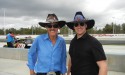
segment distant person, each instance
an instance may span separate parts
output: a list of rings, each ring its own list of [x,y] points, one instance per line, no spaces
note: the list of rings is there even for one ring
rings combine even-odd
[[[95,22],[93,19],[91,20],[86,19],[83,15],[82,12],[76,12],[75,16],[74,17],[74,21],[70,22],[67,22],[67,26],[71,29],[75,31],[76,33],[75,37],[72,39],[70,44],[69,51],[70,59],[69,57],[68,71],[67,75],[70,75],[70,71],[71,73],[71,75],[103,75],[107,75],[107,65],[106,56],[103,49],[102,45],[98,40],[87,33],[87,30],[92,28],[94,26]]]
[[[10,32],[6,35],[7,47],[14,48],[14,40],[15,36],[14,36],[13,32]]]
[[[39,22],[40,26],[45,27],[47,29],[47,33],[46,34],[42,34],[35,38],[35,39],[32,45],[29,50],[28,55],[28,64],[27,64],[30,70],[30,75],[63,75],[67,72],[66,65],[66,45],[65,41],[62,37],[58,36],[58,29],[62,28],[65,24],[65,21],[58,21],[58,19],[56,15],[54,14],[48,14],[46,21],[47,22]]]

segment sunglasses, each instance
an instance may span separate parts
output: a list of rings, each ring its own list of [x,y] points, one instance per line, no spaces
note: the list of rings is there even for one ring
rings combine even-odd
[[[83,22],[77,22],[73,24],[75,25],[73,26],[77,27],[78,25],[83,26],[84,26],[85,23]]]
[[[51,27],[55,28],[59,28],[58,24],[46,24],[48,25],[45,27],[49,28],[53,28]]]

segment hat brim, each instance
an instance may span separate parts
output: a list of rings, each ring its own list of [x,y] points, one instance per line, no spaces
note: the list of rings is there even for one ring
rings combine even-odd
[[[59,26],[59,28],[63,28],[61,27],[65,26],[66,22],[64,21],[60,21],[56,22],[53,23],[57,23]],[[39,25],[43,27],[47,27],[45,26],[51,23],[47,22],[49,23],[45,22],[39,22]]]
[[[92,18],[92,20],[88,20],[82,21],[87,24],[87,29],[90,29],[94,26],[95,22]],[[76,22],[73,21],[71,22],[67,22],[66,24],[70,29],[74,30],[74,23]]]

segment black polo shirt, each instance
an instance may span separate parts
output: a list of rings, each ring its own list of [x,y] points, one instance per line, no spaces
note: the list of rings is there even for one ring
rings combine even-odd
[[[95,38],[91,36],[87,33],[86,33],[80,38],[78,40],[76,35],[72,40],[70,44],[69,52],[71,59],[72,66],[71,67],[71,71],[72,75],[98,75],[99,69],[96,62],[102,60],[106,60],[106,57],[101,43]]]

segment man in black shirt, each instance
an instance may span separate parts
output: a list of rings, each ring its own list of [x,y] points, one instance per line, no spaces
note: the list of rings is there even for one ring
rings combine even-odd
[[[93,20],[86,20],[82,13],[83,12],[76,12],[74,19],[75,20],[71,22],[67,22],[67,25],[70,29],[75,30],[76,34],[74,38],[71,41],[69,51],[70,58],[69,59],[68,70],[67,75],[70,75],[70,71],[71,73],[71,75],[103,75],[107,75],[107,66],[106,57],[101,43],[95,38],[91,36],[87,33],[87,29],[89,29],[93,27],[95,23],[95,21]]]

